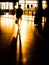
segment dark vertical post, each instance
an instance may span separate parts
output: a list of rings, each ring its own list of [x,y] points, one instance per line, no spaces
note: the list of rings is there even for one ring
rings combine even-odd
[[[48,62],[49,57],[48,59],[49,56],[48,53],[49,49],[48,51],[49,47],[49,0],[45,0],[47,1],[47,5],[48,7],[46,9],[45,14],[47,19],[45,24],[44,35],[45,40],[46,44],[45,43],[46,47],[45,54],[45,59],[46,59],[48,60],[45,60],[45,64],[48,65],[49,61]]]
[[[47,2],[47,7],[48,5],[46,14],[47,16],[47,22],[49,25],[49,1],[47,0],[46,0]]]
[[[45,25],[45,31],[47,29],[48,32],[49,28],[49,1],[47,0],[46,0],[47,4],[47,8],[45,10],[45,15],[47,19]]]
[[[13,2],[13,8],[15,11],[15,6],[16,2]]]
[[[42,0],[38,0],[38,12],[39,24],[43,23],[42,22]]]
[[[38,9],[35,15],[35,19],[34,23],[39,24],[43,23],[42,22],[42,0],[38,0]]]

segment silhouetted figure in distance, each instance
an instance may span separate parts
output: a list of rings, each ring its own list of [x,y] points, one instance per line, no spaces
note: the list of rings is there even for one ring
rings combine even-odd
[[[18,24],[18,29],[19,27],[18,31],[19,29],[20,31],[20,25],[22,21],[23,10],[21,8],[21,4],[20,6],[19,4],[18,9],[16,9],[16,24]]]
[[[21,8],[21,6],[20,4],[17,10],[16,8],[16,18],[18,19],[22,17],[23,11]]]
[[[36,26],[39,32],[42,33],[42,0],[38,0],[38,7],[37,11],[35,15],[35,18],[34,23],[38,25]]]

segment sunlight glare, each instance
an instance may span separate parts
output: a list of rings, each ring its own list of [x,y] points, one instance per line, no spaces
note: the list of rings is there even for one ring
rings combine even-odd
[[[25,58],[23,58],[23,63],[26,63],[27,59]]]
[[[13,35],[16,39],[17,34],[18,26],[16,23],[14,27],[14,33]]]
[[[6,4],[5,8],[8,9],[8,5],[9,6],[7,1]]]
[[[21,39],[23,43],[25,40],[26,31],[25,31],[27,24],[26,26],[26,21],[22,20],[21,29],[20,34],[21,32]],[[24,45],[22,42],[22,47]]]
[[[11,33],[13,30],[14,23],[12,18],[9,18],[10,16],[7,12],[5,15],[2,15],[1,20],[1,26],[2,30],[6,33]],[[13,16],[11,16],[11,17],[12,17]]]

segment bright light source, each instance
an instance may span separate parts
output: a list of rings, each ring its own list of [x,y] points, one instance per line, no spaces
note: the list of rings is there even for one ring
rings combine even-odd
[[[9,15],[9,13],[6,13],[6,15]]]
[[[46,1],[42,1],[42,8],[45,9],[47,8],[47,2]]]

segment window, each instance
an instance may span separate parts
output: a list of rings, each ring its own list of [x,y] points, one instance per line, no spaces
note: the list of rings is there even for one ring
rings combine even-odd
[[[1,10],[6,9],[13,9],[13,3],[11,2],[0,2],[0,9],[3,9]]]

